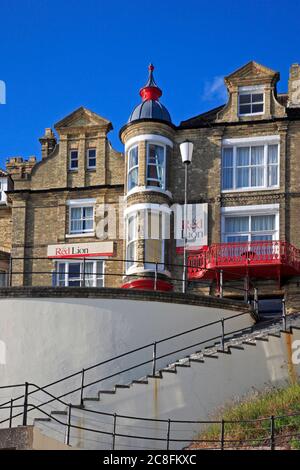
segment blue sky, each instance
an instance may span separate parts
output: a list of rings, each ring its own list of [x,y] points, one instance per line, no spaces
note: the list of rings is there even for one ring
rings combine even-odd
[[[6,157],[37,155],[40,159],[40,146],[38,139],[43,133],[45,127],[49,127],[81,105],[111,120],[115,129],[108,135],[116,149],[123,149],[118,137],[118,130],[126,121],[132,109],[141,100],[137,92],[147,79],[147,67],[150,61],[154,63],[156,81],[163,90],[162,101],[167,107],[175,124],[225,101],[221,78],[252,59],[281,72],[279,91],[286,91],[289,65],[300,60],[300,37],[299,32],[300,4],[299,0],[273,1],[266,0],[240,1],[164,0],[159,1],[113,0],[109,1],[95,0],[0,0],[0,80],[5,81],[7,92],[6,105],[0,105],[0,164],[3,168]]]

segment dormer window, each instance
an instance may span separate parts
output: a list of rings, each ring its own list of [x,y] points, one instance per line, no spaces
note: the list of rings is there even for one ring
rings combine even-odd
[[[258,115],[264,113],[264,86],[254,86],[252,87],[239,87],[239,115],[242,116]]]

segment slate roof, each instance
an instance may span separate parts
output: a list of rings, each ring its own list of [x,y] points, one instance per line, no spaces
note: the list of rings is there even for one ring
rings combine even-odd
[[[212,109],[204,113],[202,113],[187,120],[181,122],[178,127],[181,129],[186,129],[202,127],[206,127],[211,125],[215,122],[217,115],[225,106],[225,104],[220,106]],[[277,95],[276,100],[282,105],[286,107],[288,100],[288,93],[282,93]],[[296,110],[294,110],[292,115],[297,115]],[[298,108],[298,114],[300,114],[300,110]],[[288,113],[288,115],[292,113]]]

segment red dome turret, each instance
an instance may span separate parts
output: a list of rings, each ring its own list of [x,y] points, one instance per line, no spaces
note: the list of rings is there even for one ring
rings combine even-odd
[[[148,68],[149,72],[148,80],[144,87],[140,89],[139,93],[142,99],[142,103],[136,106],[132,112],[129,118],[128,123],[139,120],[144,119],[150,119],[154,120],[165,121],[171,123],[171,118],[169,113],[165,106],[160,103],[159,99],[162,95],[162,90],[157,86],[153,76],[154,67],[151,63]]]
[[[162,95],[162,91],[156,84],[153,74],[154,68],[153,64],[150,64],[148,68],[149,72],[149,75],[148,80],[145,86],[141,89],[139,93],[143,100],[143,101],[152,100],[158,100]]]

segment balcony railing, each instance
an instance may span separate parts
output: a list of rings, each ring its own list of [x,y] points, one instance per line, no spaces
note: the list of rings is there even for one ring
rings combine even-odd
[[[288,275],[295,275],[300,274],[300,250],[288,242],[278,241],[257,241],[253,242],[227,243],[213,244],[198,251],[188,256],[188,274],[190,280],[201,278],[213,278],[215,268],[222,269],[227,276],[231,272],[239,273],[248,272],[256,276],[260,276],[264,277],[269,274],[269,277],[274,277],[273,274]]]

